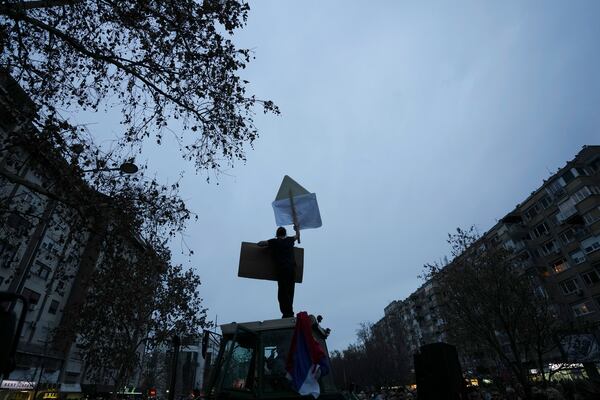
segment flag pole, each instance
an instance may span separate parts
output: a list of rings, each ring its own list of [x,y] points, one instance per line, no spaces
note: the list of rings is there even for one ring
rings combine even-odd
[[[294,226],[294,227],[298,240],[299,245],[301,243],[300,236],[300,228],[298,224],[296,211],[293,198],[292,190],[290,189],[289,191],[289,195],[292,213],[292,215]]]

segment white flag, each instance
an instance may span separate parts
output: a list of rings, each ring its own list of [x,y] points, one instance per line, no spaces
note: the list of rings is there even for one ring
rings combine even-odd
[[[293,197],[294,206],[296,213],[297,221],[300,229],[318,228],[322,226],[321,218],[315,193],[310,193],[294,196]],[[274,200],[272,204],[275,215],[276,225],[281,226],[290,225],[294,224],[293,216],[290,198],[282,198],[284,199]]]

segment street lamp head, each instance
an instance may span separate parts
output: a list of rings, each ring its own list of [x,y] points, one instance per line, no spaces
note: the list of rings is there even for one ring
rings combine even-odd
[[[125,162],[120,165],[119,170],[124,173],[129,174],[133,174],[137,172],[138,172],[139,169],[137,165],[131,162]]]

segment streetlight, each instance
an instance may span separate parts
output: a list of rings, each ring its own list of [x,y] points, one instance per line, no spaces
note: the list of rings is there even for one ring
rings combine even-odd
[[[123,162],[119,167],[111,168],[98,168],[87,170],[85,170],[81,171],[85,173],[94,172],[102,172],[115,171],[119,171],[126,174],[132,174],[137,173],[139,169],[137,165],[131,162]]]
[[[129,174],[133,174],[137,172],[138,172],[139,169],[137,165],[131,162],[125,162],[120,165],[119,170],[124,173]]]

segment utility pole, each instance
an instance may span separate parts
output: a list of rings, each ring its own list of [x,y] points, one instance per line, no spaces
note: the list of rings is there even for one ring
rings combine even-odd
[[[176,384],[177,372],[178,356],[181,342],[179,336],[175,335],[172,340],[173,346],[172,364],[171,371],[171,376],[170,383],[169,387],[168,400],[174,400],[175,390]]]

